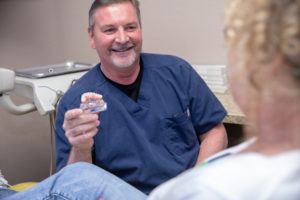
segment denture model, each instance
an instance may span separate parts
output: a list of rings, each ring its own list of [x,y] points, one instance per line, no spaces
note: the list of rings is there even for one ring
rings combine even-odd
[[[82,94],[81,99],[81,101],[80,108],[84,110],[90,110],[91,113],[95,113],[100,112],[107,110],[107,103],[103,100],[102,95],[96,93],[90,92],[89,92]]]

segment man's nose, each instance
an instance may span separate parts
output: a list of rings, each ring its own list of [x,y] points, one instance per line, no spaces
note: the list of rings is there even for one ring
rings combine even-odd
[[[121,30],[118,30],[116,37],[116,42],[123,44],[129,41],[129,37],[124,29],[119,29]]]

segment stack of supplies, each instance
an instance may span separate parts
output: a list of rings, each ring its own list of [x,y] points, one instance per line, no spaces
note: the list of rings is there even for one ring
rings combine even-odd
[[[227,73],[227,69],[225,65],[192,65],[193,67],[206,83],[211,90],[216,93],[224,93],[228,92],[228,86]]]

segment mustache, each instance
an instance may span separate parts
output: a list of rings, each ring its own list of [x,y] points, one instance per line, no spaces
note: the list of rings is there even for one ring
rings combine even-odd
[[[135,46],[134,44],[129,42],[130,43],[120,44],[114,44],[109,50],[117,51],[126,50]]]

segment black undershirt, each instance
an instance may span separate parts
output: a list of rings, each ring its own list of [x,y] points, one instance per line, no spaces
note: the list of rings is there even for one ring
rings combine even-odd
[[[141,83],[143,71],[143,64],[141,59],[140,61],[140,70],[138,75],[136,79],[132,84],[126,85],[120,84],[113,81],[108,78],[102,73],[107,81],[109,82],[117,88],[123,92],[129,97],[136,102],[137,102],[138,97],[139,93],[139,91]]]

